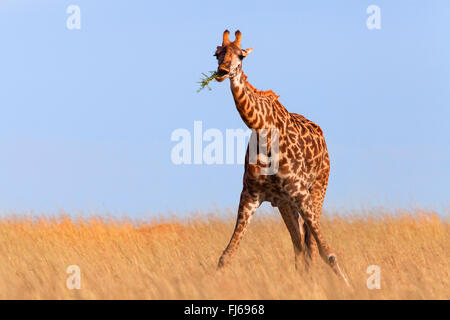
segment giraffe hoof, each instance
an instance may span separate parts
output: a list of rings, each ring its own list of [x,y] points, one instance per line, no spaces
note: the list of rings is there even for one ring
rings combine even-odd
[[[334,254],[330,254],[328,257],[328,262],[329,260],[330,265],[334,266],[336,264],[336,260],[337,260],[335,255]]]
[[[225,258],[223,257],[222,256],[219,260],[217,267],[217,270],[221,270],[225,268],[228,264]]]

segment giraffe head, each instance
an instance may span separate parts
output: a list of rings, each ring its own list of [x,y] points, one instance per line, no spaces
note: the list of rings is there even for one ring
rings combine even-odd
[[[251,51],[252,53],[253,48],[245,49],[241,49],[241,38],[242,36],[239,30],[235,32],[235,40],[232,42],[230,42],[229,37],[229,31],[225,30],[223,34],[223,41],[221,46],[218,46],[216,51],[214,55],[218,61],[218,67],[216,80],[221,82],[227,78],[235,76],[242,66],[242,61]]]

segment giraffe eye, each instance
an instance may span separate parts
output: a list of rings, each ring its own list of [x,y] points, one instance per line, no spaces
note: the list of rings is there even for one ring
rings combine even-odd
[[[239,59],[242,60],[244,59],[244,55],[240,54],[242,55],[239,55]]]

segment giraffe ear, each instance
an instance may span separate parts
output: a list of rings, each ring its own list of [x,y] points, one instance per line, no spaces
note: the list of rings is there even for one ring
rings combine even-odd
[[[222,46],[217,46],[217,48],[213,56],[218,56],[218,55],[222,48]]]
[[[242,55],[244,58],[253,51],[253,48],[250,48],[242,50]]]

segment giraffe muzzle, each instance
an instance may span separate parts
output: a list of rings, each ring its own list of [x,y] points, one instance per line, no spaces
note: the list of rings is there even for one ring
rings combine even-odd
[[[229,70],[224,68],[219,68],[219,71],[218,69],[216,80],[220,82],[224,80],[229,74]]]

